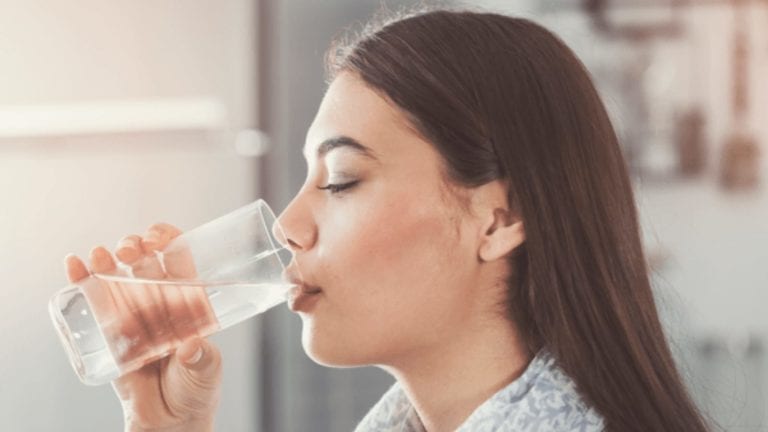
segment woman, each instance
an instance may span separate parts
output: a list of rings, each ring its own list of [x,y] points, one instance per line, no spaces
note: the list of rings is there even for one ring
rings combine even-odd
[[[330,85],[307,135],[305,154],[309,168],[306,182],[279,219],[303,275],[302,294],[289,305],[303,318],[302,343],[310,358],[330,366],[379,365],[398,381],[359,424],[358,431],[416,430],[593,431],[707,431],[707,426],[684,388],[658,320],[641,245],[632,189],[615,133],[585,69],[570,50],[551,33],[530,21],[493,14],[436,11],[402,18],[370,29],[352,43],[334,46],[329,56]],[[186,342],[173,356],[116,382],[130,430],[211,430],[220,379],[220,356],[207,341]],[[129,236],[120,243],[115,255],[126,264],[163,245],[180,231],[164,224],[154,226],[146,237]],[[94,248],[90,259],[93,271],[114,270],[114,262],[106,248]],[[73,256],[67,260],[70,280],[78,280],[89,271]],[[159,269],[140,269],[156,276]]]

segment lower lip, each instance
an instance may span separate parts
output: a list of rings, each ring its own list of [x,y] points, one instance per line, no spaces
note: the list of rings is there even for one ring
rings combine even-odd
[[[288,305],[291,310],[295,312],[308,312],[312,310],[317,302],[318,302],[322,292],[310,293],[300,292],[288,299]]]

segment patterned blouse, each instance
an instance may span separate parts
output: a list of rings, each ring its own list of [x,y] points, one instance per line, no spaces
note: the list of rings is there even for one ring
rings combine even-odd
[[[601,416],[581,399],[576,390],[574,382],[558,367],[554,359],[546,349],[542,349],[534,358],[521,376],[480,405],[464,422],[456,432],[504,432],[508,431],[523,432],[597,432],[603,430],[603,421]],[[395,383],[374,406],[356,428],[354,432],[426,432],[417,414],[399,383]]]

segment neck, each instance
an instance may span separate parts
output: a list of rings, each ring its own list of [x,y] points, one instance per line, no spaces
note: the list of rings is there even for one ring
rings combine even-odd
[[[506,318],[499,317],[491,322],[486,319],[473,325],[464,324],[461,331],[439,345],[408,356],[387,369],[400,383],[414,407],[427,431],[433,432],[452,431],[459,427],[475,409],[494,394],[512,382],[522,374],[534,355],[526,349],[514,327]]]

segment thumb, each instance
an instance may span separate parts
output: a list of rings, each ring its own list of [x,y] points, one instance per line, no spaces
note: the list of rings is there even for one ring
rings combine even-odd
[[[213,415],[219,400],[222,371],[222,364],[220,352],[214,345],[204,339],[193,339],[182,344],[170,360],[168,373],[166,377],[167,391],[166,399],[170,409],[177,414],[183,416]]]
[[[204,373],[209,368],[219,362],[219,354],[217,349],[204,339],[193,339],[183,343],[176,351],[176,356],[185,368],[198,373]]]

